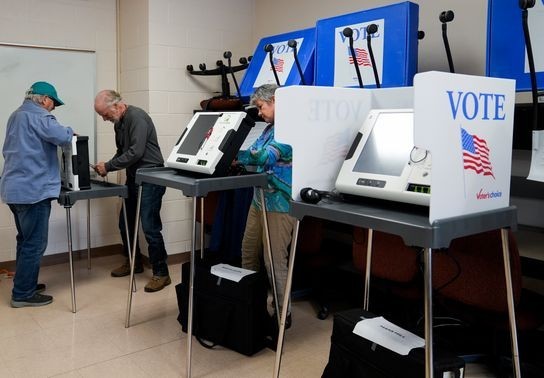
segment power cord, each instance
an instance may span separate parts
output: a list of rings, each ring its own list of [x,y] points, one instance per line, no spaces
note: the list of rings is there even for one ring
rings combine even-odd
[[[460,276],[461,272],[461,268],[460,264],[456,258],[451,254],[450,255],[449,249],[444,249],[440,250],[434,250],[433,253],[443,252],[445,256],[449,257],[455,265],[456,269],[455,274],[447,281],[441,285],[433,289],[433,293],[438,293],[453,282]],[[424,275],[423,253],[425,249],[420,249],[418,252],[418,264],[420,272]]]

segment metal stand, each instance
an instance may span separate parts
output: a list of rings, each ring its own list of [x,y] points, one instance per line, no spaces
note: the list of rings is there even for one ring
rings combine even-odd
[[[432,252],[431,248],[424,248],[424,303],[425,325],[425,370],[427,378],[433,378],[434,374],[433,361],[433,332],[432,325],[433,327],[432,290]]]
[[[90,228],[90,199],[88,199],[87,202],[87,262],[88,268],[90,271],[91,267],[91,249]]]
[[[135,259],[138,242],[139,217],[142,192],[142,186],[140,185],[138,192],[134,233],[134,239],[132,243],[132,251],[130,248],[130,244],[126,247],[129,248],[129,257],[130,271],[129,288],[128,293],[126,315],[125,324],[125,328],[130,327],[130,313],[132,302],[132,295],[135,290],[135,280],[134,273],[135,263]],[[125,221],[127,236],[127,243],[130,243],[130,240],[128,232],[128,223],[125,217]],[[126,211],[124,213],[126,216]]]
[[[202,260],[204,257],[204,224],[205,226],[204,217],[204,205],[205,207],[204,201],[204,197],[201,197],[200,200],[200,220],[201,218],[200,227],[200,256]]]
[[[520,363],[519,358],[519,353],[517,341],[517,334],[515,313],[512,282],[510,263],[510,257],[508,237],[508,231],[505,229],[501,229],[501,235],[503,255],[507,293],[507,298],[509,318],[509,324],[510,328],[512,356],[514,373],[514,377],[521,377]]]
[[[372,258],[372,248],[373,234],[373,230],[369,228],[368,230],[367,251],[366,259],[365,280],[363,305],[364,310],[368,311],[369,305],[370,281],[371,264]]]
[[[300,222],[297,218],[293,231],[289,261],[287,278],[285,290],[283,303],[282,305],[285,311],[282,312],[280,319],[278,338],[276,350],[276,355],[274,371],[274,377],[279,377],[279,373],[281,362],[285,331],[285,324],[287,316],[289,299],[291,293],[293,270],[297,245]]]
[[[275,271],[273,255],[271,249],[271,240],[270,242],[267,214],[264,192],[261,186],[259,189],[261,199],[261,203],[263,218],[263,227],[265,231],[264,236],[264,244],[267,255],[270,262],[270,266],[272,283],[273,294],[275,309],[276,317],[279,327],[280,323],[280,315],[278,298],[276,281],[275,276]],[[287,313],[288,307],[284,305],[283,309],[286,310],[283,312]]]
[[[402,237],[405,245],[425,247],[424,266],[425,282],[424,286],[425,304],[425,369],[427,378],[433,378],[432,290],[432,249],[448,247],[453,239],[491,230],[501,229],[509,311],[512,352],[516,377],[520,377],[518,349],[510,267],[507,233],[506,228],[516,229],[517,224],[515,207],[511,207],[451,218],[438,220],[430,226],[427,214],[391,206],[368,204],[351,204],[332,200],[327,203],[320,203],[315,205],[292,201],[290,214],[297,219],[293,235],[284,303],[290,294],[300,220],[305,216],[309,216],[398,235]],[[282,314],[277,344],[274,377],[279,377],[284,336],[286,315]],[[367,268],[365,274],[365,286],[369,286],[371,257],[372,233],[369,232],[367,255]],[[369,288],[365,287],[365,304],[368,308]]]
[[[191,377],[191,371],[192,365],[191,363],[192,355],[193,313],[194,303],[193,299],[194,289],[195,256],[195,232],[196,234],[195,222],[193,222],[192,230],[191,253],[190,266],[189,289],[188,314],[187,341],[187,350],[186,361],[187,377]],[[193,197],[193,219],[196,220],[196,198]]]
[[[75,191],[63,190],[62,189],[57,202],[65,208],[68,250],[69,258],[71,290],[72,312],[76,314],[77,308],[76,304],[74,271],[73,256],[73,245],[71,221],[71,209],[78,200],[87,200],[87,265],[89,270],[91,267],[90,256],[91,252],[90,225],[90,199],[118,196],[124,199],[128,196],[128,190],[126,186],[93,181],[91,181],[91,189]],[[126,213],[125,215],[125,224],[126,222]]]
[[[65,206],[67,227],[68,251],[69,256],[70,276],[71,293],[72,311],[75,314],[77,310],[76,308],[75,285],[74,277],[73,254],[72,232],[71,227],[71,214],[70,212],[71,206]]]
[[[191,377],[193,306],[193,295],[194,273],[196,254],[196,226],[197,202],[198,198],[205,197],[209,192],[249,187],[263,187],[267,185],[267,174],[261,174],[223,177],[213,177],[191,176],[191,172],[182,172],[169,168],[149,168],[138,170],[136,176],[136,183],[140,185],[137,204],[136,219],[136,229],[138,226],[141,198],[141,183],[146,182],[171,188],[181,190],[185,196],[193,196],[191,257],[190,266],[189,289],[188,319],[187,336],[187,354],[186,359],[187,377]],[[125,326],[130,327],[130,317],[132,298],[132,288],[129,288]],[[131,284],[134,274],[135,241],[133,241],[134,245],[132,251],[133,256],[131,266]],[[201,226],[201,254],[203,249],[203,229]],[[265,238],[269,239],[268,234]]]

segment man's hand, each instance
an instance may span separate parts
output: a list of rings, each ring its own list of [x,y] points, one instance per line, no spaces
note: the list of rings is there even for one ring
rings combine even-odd
[[[99,162],[94,166],[94,170],[101,176],[104,177],[108,174],[107,173],[105,166],[105,162]]]

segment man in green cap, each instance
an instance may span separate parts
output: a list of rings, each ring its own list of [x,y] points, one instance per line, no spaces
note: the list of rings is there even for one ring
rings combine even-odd
[[[3,149],[4,166],[0,181],[0,198],[8,205],[14,216],[17,230],[16,266],[11,302],[12,307],[39,306],[47,305],[53,301],[53,296],[41,294],[45,289],[45,284],[38,284],[40,262],[48,244],[48,227],[51,208],[51,200],[58,198],[61,188],[57,150],[57,146],[70,144],[74,133],[71,128],[60,125],[51,113],[54,108],[64,104],[58,97],[56,89],[48,82],[36,82],[27,90],[23,104],[9,117]]]

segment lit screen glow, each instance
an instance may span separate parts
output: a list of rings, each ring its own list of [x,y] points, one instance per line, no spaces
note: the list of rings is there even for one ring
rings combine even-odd
[[[410,157],[410,154],[414,146],[413,135],[413,113],[409,112],[403,113],[394,112],[390,113],[379,113],[375,121],[373,128],[353,169],[354,172],[376,174],[392,176],[400,176]]]

